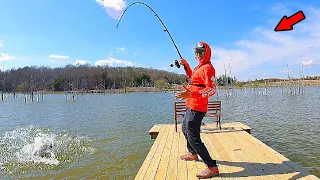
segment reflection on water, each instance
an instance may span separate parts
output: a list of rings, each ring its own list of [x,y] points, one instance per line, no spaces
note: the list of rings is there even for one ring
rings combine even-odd
[[[53,177],[60,179],[71,177],[77,179],[81,178],[90,179],[96,178],[107,179],[133,179],[141,166],[153,142],[147,133],[154,124],[163,123],[173,123],[173,108],[174,96],[172,92],[165,93],[141,93],[119,94],[89,94],[79,95],[75,101],[67,100],[65,95],[45,95],[43,102],[24,103],[24,95],[18,95],[17,99],[10,95],[6,95],[4,101],[0,103],[0,157],[0,176],[7,178],[42,178],[49,179]],[[320,177],[320,150],[320,141],[317,136],[320,132],[320,87],[307,87],[304,94],[289,95],[283,93],[281,88],[263,89],[235,89],[227,95],[225,90],[219,90],[217,95],[211,99],[222,99],[222,123],[238,121],[244,123],[253,128],[252,134],[262,141],[290,159],[309,169],[314,174]]]

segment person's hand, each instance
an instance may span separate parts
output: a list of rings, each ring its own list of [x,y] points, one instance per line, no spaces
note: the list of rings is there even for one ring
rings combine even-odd
[[[184,66],[189,63],[183,58],[181,58],[180,61],[180,65]]]
[[[188,98],[192,97],[191,96],[191,94],[190,89],[189,91],[185,85],[183,85],[183,86],[185,90],[185,91],[175,93],[175,98],[181,100]]]

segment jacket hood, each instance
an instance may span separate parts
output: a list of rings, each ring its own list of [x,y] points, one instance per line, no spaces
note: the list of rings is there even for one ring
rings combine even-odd
[[[206,64],[210,63],[211,65],[211,49],[209,45],[205,42],[200,42],[198,43],[202,43],[204,46],[206,50],[204,55],[204,59],[201,61],[199,63],[195,69],[197,69],[203,65]]]

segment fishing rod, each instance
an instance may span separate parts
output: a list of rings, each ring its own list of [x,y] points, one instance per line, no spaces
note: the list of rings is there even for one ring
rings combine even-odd
[[[121,16],[117,24],[116,28],[118,28],[119,25],[126,11],[132,6],[136,4],[140,4],[144,5],[150,9],[158,19],[161,23],[165,29],[164,31],[167,32],[172,42],[175,47],[178,54],[179,54],[180,58],[182,58],[182,56],[180,52],[171,35],[167,28],[156,12],[148,5],[146,3],[140,2],[135,2],[131,4],[124,10],[124,11]],[[173,64],[170,64],[171,67],[175,66],[174,65],[178,67],[179,69],[180,67],[180,65],[178,61],[179,60],[175,60]]]

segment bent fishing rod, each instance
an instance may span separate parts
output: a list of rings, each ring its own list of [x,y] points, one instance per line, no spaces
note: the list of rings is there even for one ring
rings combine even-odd
[[[167,28],[156,12],[148,5],[146,3],[140,2],[135,2],[131,4],[124,10],[124,11],[121,16],[117,24],[116,28],[118,28],[119,25],[126,11],[132,6],[136,4],[140,4],[144,5],[150,9],[158,19],[161,23],[165,29],[164,31],[167,32],[172,42],[175,47],[178,54],[179,54],[180,58],[182,58],[182,56],[180,52],[171,35]],[[171,67],[175,66],[174,65],[178,67],[179,69],[180,67],[180,65],[177,59],[176,61],[175,59],[174,64],[170,64]]]

